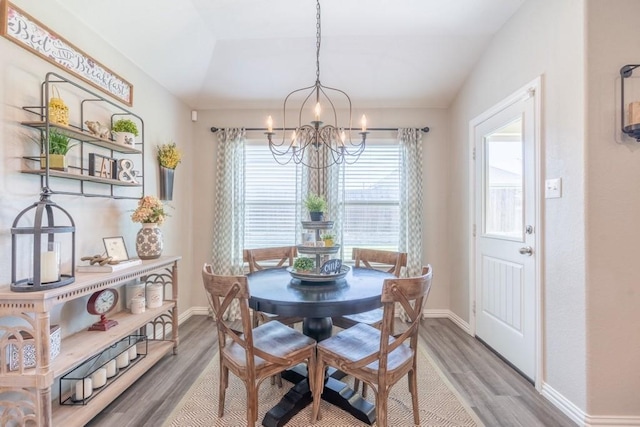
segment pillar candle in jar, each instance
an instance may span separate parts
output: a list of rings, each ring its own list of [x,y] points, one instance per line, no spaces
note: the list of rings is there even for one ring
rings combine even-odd
[[[137,347],[134,343],[134,345],[128,349],[128,356],[130,361],[135,359],[138,355],[137,351]]]
[[[91,376],[92,383],[94,388],[99,388],[105,385],[106,384],[107,376],[107,369],[105,368],[98,368]]]
[[[629,104],[628,111],[629,120],[627,124],[632,125],[640,124],[640,102],[633,102]]]
[[[82,400],[90,397],[93,391],[91,378],[84,378],[84,379],[76,382],[75,391],[75,400]]]
[[[50,283],[59,281],[60,277],[60,242],[47,242],[43,252],[41,252],[40,279],[41,283]]]
[[[121,353],[116,357],[116,365],[119,369],[127,367],[129,364],[129,356],[128,351],[125,351]]]
[[[114,377],[117,373],[117,369],[116,360],[114,359],[108,362],[105,366],[106,370],[106,374],[107,378],[109,378]]]

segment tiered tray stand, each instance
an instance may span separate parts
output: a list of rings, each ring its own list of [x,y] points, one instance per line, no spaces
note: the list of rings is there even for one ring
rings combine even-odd
[[[333,281],[345,277],[350,269],[348,266],[342,266],[339,273],[327,274],[321,274],[320,269],[326,256],[340,252],[340,245],[335,245],[327,247],[322,246],[318,247],[314,246],[298,245],[297,248],[299,254],[310,255],[315,255],[315,270],[311,273],[301,273],[295,272],[292,268],[288,269],[290,273],[295,279],[299,279],[303,282],[320,282]],[[321,230],[328,230],[332,229],[334,225],[334,221],[301,221],[302,227],[307,230],[313,230],[315,233],[315,242],[320,241]]]

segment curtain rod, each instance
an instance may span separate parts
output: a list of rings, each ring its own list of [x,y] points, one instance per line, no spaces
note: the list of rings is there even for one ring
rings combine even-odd
[[[367,128],[367,131],[398,131],[400,128]],[[267,128],[243,128],[247,131],[267,131]],[[212,126],[210,129],[212,133],[216,133],[218,131],[223,129]],[[421,132],[427,133],[430,131],[430,127],[424,127],[419,129]],[[354,131],[361,130],[361,128],[344,128],[344,130]],[[296,128],[285,128],[284,131],[289,131],[296,130]],[[282,130],[282,128],[277,128],[279,129],[274,128],[274,130]]]

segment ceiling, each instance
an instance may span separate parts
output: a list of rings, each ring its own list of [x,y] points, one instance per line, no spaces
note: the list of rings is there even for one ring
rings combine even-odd
[[[272,108],[281,106],[285,96],[292,90],[312,85],[315,81],[316,29],[316,2],[311,0],[56,0],[145,72],[193,109],[230,108]],[[320,56],[321,82],[325,85],[341,89],[348,93],[355,107],[436,107],[447,108],[493,36],[525,0],[321,0],[322,41]],[[108,65],[118,73],[118,65]]]

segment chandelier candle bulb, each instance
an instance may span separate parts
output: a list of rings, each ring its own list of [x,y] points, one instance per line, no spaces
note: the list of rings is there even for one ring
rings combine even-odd
[[[320,103],[318,102],[317,102],[315,108],[314,107],[315,119],[317,121],[319,121],[320,117],[321,109]]]
[[[367,126],[367,120],[365,115],[363,113],[361,120],[362,132],[366,132]]]
[[[273,131],[273,121],[272,116],[268,116],[267,121],[267,131],[270,133],[274,132]]]

